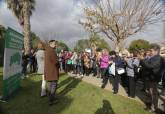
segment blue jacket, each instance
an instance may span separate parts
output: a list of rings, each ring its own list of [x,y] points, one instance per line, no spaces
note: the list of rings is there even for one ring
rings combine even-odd
[[[118,57],[114,58],[114,63],[115,61],[116,68],[124,68],[124,61],[121,57],[117,56]]]

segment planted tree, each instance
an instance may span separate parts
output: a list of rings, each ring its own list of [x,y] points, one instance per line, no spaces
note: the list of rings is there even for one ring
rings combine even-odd
[[[147,50],[150,48],[150,43],[149,42],[145,40],[139,39],[140,40],[136,40],[132,41],[129,47],[129,51],[142,50],[140,49]]]
[[[89,5],[84,8],[84,14],[85,18],[80,20],[80,24],[82,24],[85,29],[93,33],[102,33],[107,36],[110,40],[114,42],[117,51],[118,51],[122,50],[123,46],[122,44],[124,40],[133,35],[141,31],[145,30],[145,27],[151,24],[158,22],[164,16],[163,12],[165,7],[161,4],[160,0],[93,0],[93,3],[90,7]]]
[[[56,51],[60,52],[62,50],[66,51],[70,50],[68,46],[67,47],[67,43],[66,45],[65,43],[60,41],[59,43],[58,41],[58,49],[57,47],[58,50]]]
[[[79,52],[83,51],[88,48],[90,48],[90,44],[88,39],[80,39],[82,40],[78,40],[75,47],[74,48],[75,51]]]
[[[79,52],[82,51],[83,51],[88,48],[92,49],[93,53],[94,52],[97,50],[95,49],[102,48],[102,49],[105,48],[109,50],[111,50],[110,46],[109,45],[104,39],[100,38],[100,36],[95,34],[91,34],[93,35],[90,35],[89,39],[82,39],[78,41],[74,49],[74,50]]]

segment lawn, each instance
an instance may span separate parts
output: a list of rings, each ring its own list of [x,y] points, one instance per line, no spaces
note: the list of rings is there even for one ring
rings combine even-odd
[[[4,112],[2,113],[7,114],[148,114],[150,113],[144,111],[143,106],[139,103],[133,100],[128,99],[124,97],[118,95],[114,95],[110,92],[86,83],[81,81],[77,79],[71,78],[66,75],[62,74],[61,75],[59,83],[59,87],[57,93],[57,94],[59,101],[58,103],[52,106],[48,106],[48,98],[40,98],[40,94],[41,76],[39,75],[33,74],[28,78],[23,80],[22,83],[20,91],[15,95],[11,98],[10,98],[8,102],[4,103],[1,102],[1,107]],[[0,71],[0,80],[1,78],[0,84],[2,84],[2,68]]]
[[[3,71],[2,67],[0,67],[0,96],[2,93],[2,79],[3,77],[2,78],[3,72],[1,71]]]

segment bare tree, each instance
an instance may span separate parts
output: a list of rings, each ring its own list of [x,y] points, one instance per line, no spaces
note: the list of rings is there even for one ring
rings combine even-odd
[[[163,8],[159,0],[93,0],[93,4],[90,6],[85,6],[84,11],[85,19],[81,20],[80,19],[80,24],[82,24],[85,28],[87,30],[91,32],[97,33],[101,33],[105,34],[108,38],[114,42],[115,46],[118,51],[121,51],[122,47],[122,42],[130,36],[135,34],[145,29],[146,26],[157,22],[164,16],[164,6]]]

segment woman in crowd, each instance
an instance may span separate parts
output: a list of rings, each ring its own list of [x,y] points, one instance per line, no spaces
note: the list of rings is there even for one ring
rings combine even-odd
[[[38,42],[38,52],[37,50],[36,55],[38,66],[38,74],[41,74],[42,75],[42,79],[41,92],[41,97],[46,96],[46,82],[44,76],[44,52],[45,54],[44,49],[44,44],[40,42],[39,44]]]
[[[102,51],[102,55],[100,59],[100,64],[101,72],[101,76],[103,79],[103,83],[101,87],[104,88],[107,82],[107,79],[109,75],[108,73],[109,61],[109,53],[107,49],[105,49]]]
[[[36,58],[35,54],[35,50],[33,49],[31,49],[31,51],[29,55],[29,61],[30,69],[30,73],[32,73],[36,72],[37,66]]]
[[[136,84],[136,80],[139,64],[140,60],[139,62],[139,54],[136,52],[132,53],[134,54],[130,54],[129,58],[128,58],[125,60],[127,64],[126,70],[128,78],[129,83],[128,86],[129,84],[128,89],[128,96],[134,98],[135,96]]]
[[[112,61],[115,63],[115,68],[116,72],[114,77],[113,78],[113,90],[114,92],[112,93],[117,94],[118,92],[120,80],[120,77],[124,72],[125,74],[124,63],[121,57],[117,55],[115,51],[111,51],[110,53]]]
[[[72,56],[72,52],[67,52],[65,57],[66,65],[66,73],[70,72],[72,67],[72,62],[71,58]]]
[[[92,58],[91,58],[93,62],[92,63],[92,69],[91,69],[93,72],[93,76],[97,76],[97,65],[96,56],[96,52]]]
[[[100,63],[100,59],[102,55],[101,51],[97,52],[96,53],[96,64],[97,74],[97,78],[100,78],[101,76]]]
[[[82,58],[82,54],[80,52],[77,57],[77,72],[76,70],[77,74],[78,75],[83,75],[83,69]]]
[[[62,49],[61,51],[58,55],[59,59],[60,70],[59,68],[60,71],[64,70],[64,64],[63,66],[64,60],[63,56],[64,58],[64,51]]]
[[[27,74],[27,67],[29,59],[28,53],[27,55],[24,49],[22,49],[22,72],[23,76],[22,79],[24,79]]]
[[[72,62],[72,66],[73,74],[74,74],[78,73],[76,72],[77,64],[77,57],[78,59],[77,54],[78,53],[74,52],[71,58]]]
[[[90,64],[90,60],[89,53],[86,52],[84,56],[84,68],[85,72],[83,72],[87,75],[85,76],[89,76],[90,70],[89,72]]]

